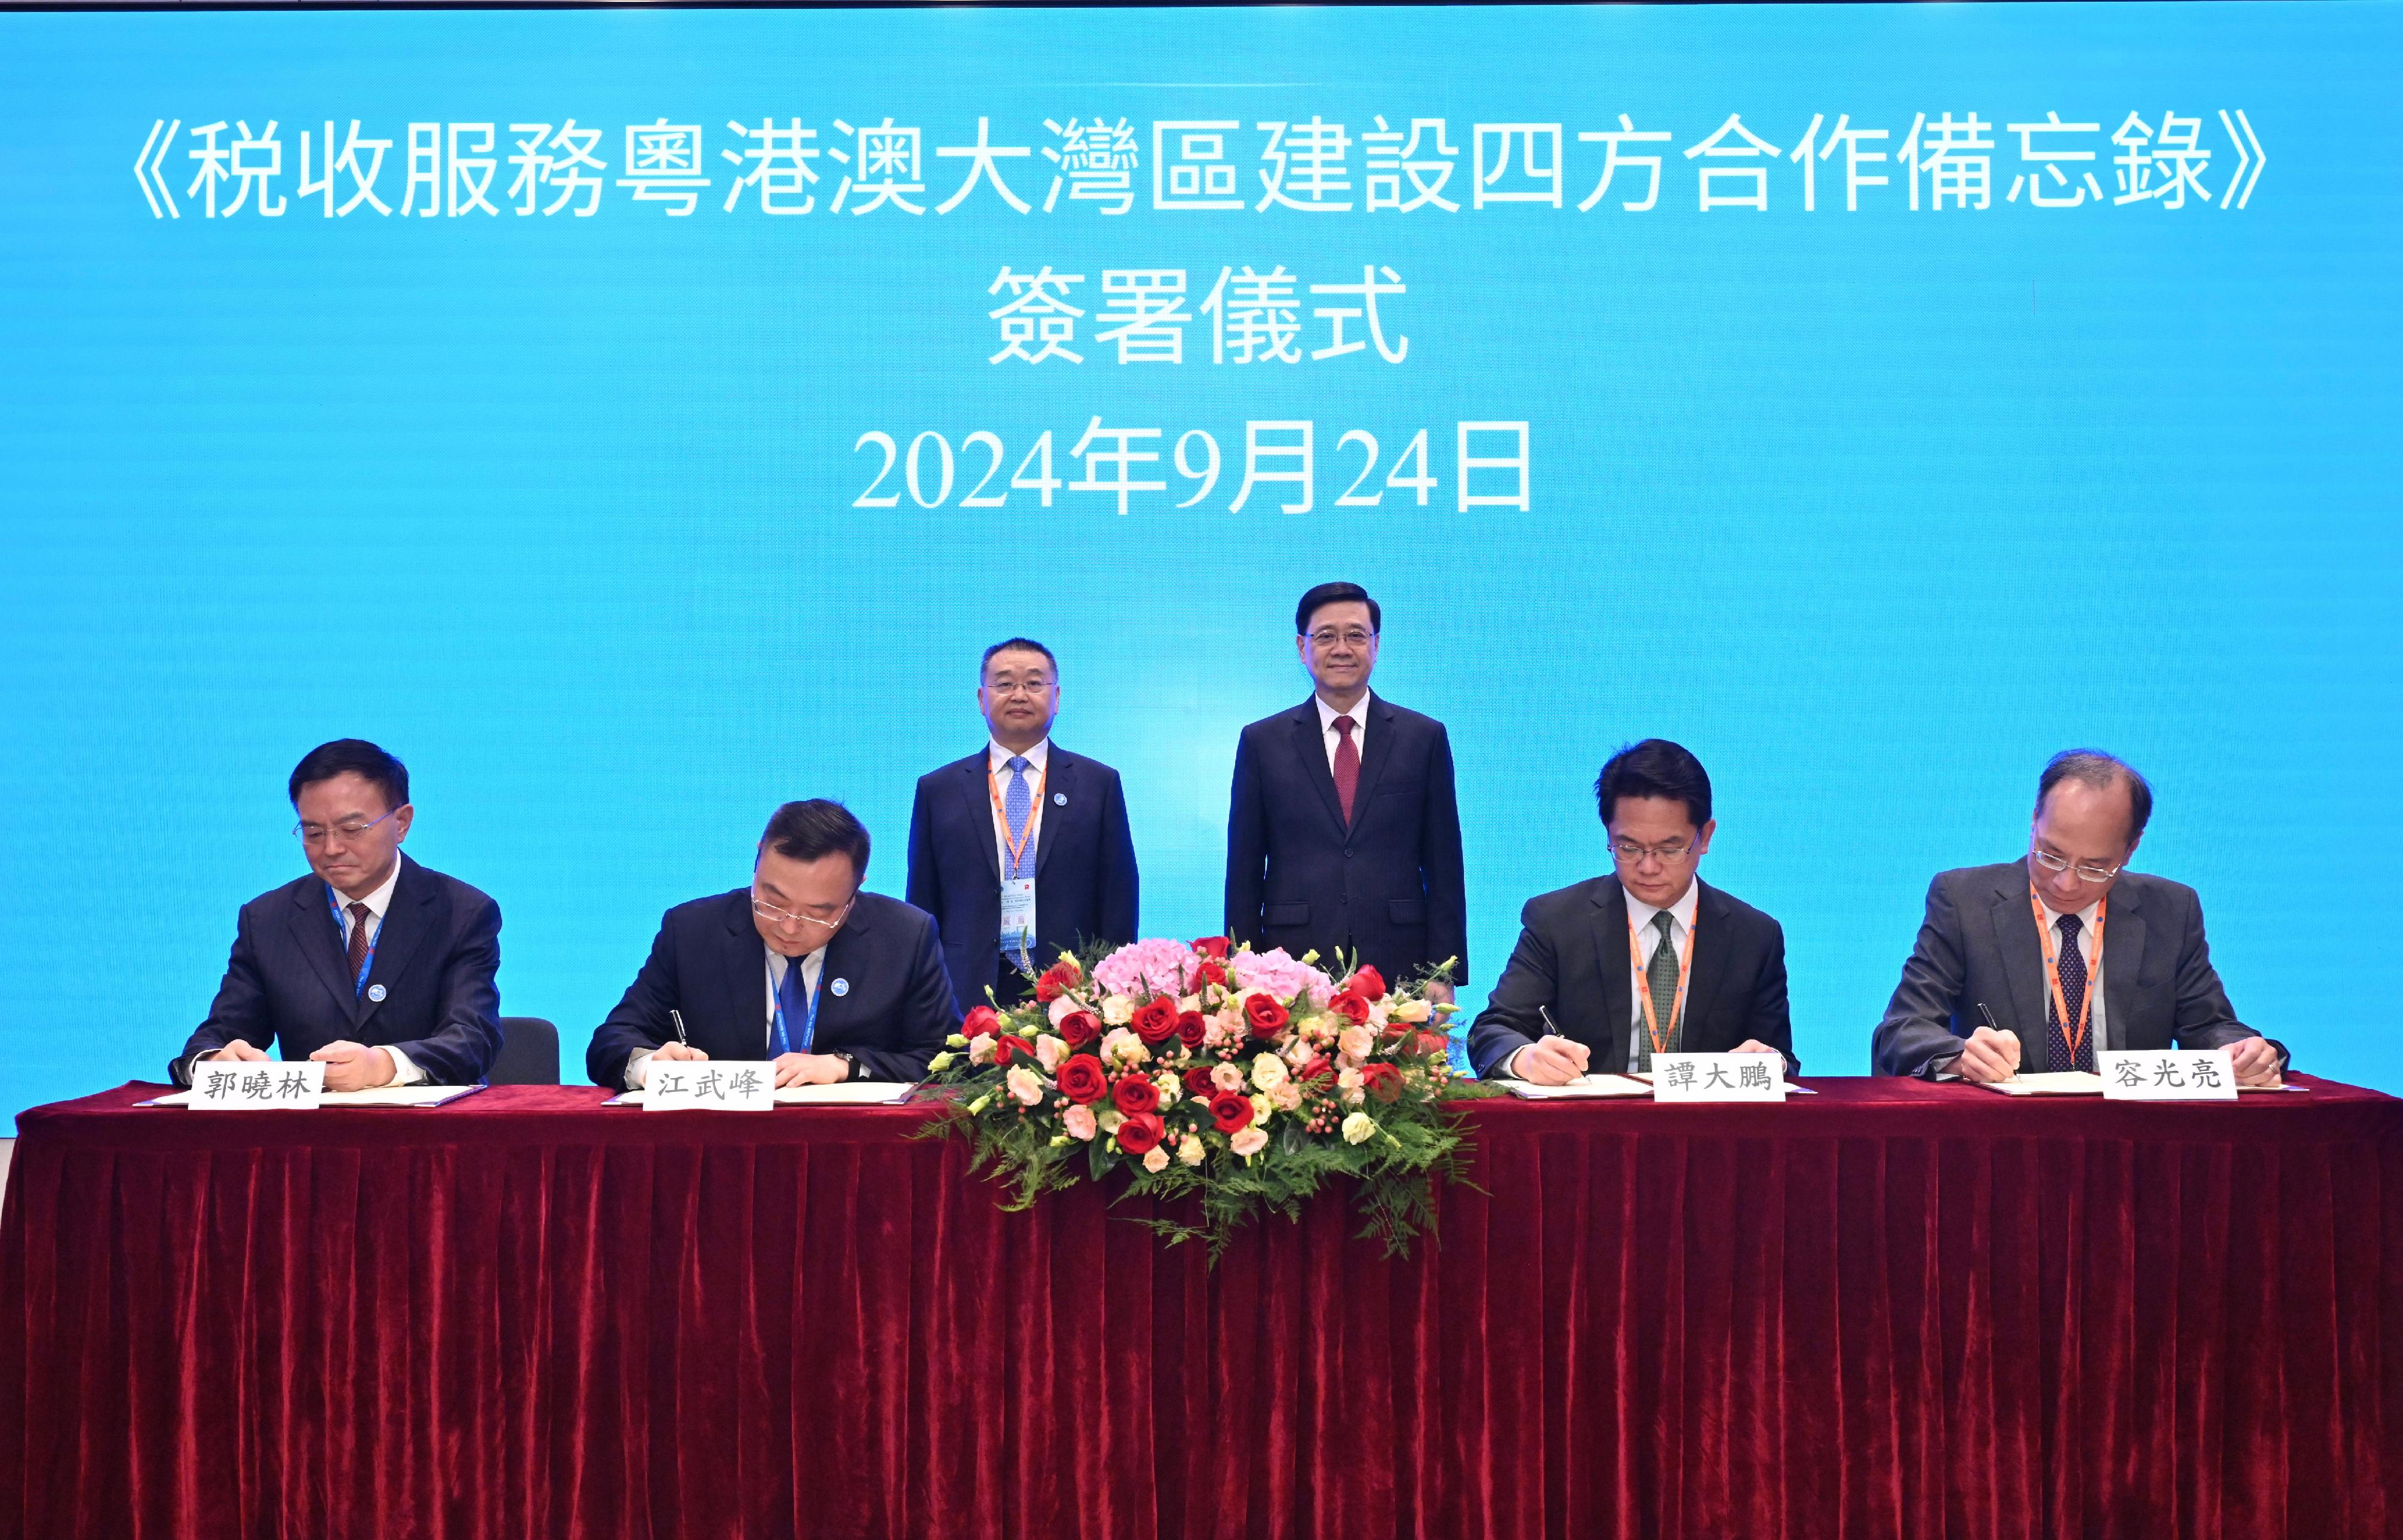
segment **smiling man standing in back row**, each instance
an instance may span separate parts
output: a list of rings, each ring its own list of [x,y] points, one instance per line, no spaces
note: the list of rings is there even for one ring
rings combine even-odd
[[[2131,766],[2099,750],[2079,749],[2057,755],[2041,774],[2029,850],[2021,861],[1941,872],[1932,882],[1917,943],[1873,1040],[1873,1065],[1879,1074],[1994,1083],[2025,1072],[2094,1071],[2096,1051],[2227,1047],[2240,1085],[2276,1085],[2287,1054],[2237,1020],[2209,957],[2199,897],[2191,887],[2127,870],[2152,811],[2152,789]]]

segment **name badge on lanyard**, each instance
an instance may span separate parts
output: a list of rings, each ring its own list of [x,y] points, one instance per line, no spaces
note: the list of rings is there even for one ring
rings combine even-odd
[[[1033,878],[1005,879],[1000,884],[1000,939],[1003,950],[1013,956],[1022,954],[1034,945],[1036,917],[1035,905],[1035,881]]]

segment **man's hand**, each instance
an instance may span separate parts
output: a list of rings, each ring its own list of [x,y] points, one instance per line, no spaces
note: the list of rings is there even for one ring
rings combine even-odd
[[[2017,1036],[1979,1025],[1966,1040],[1963,1052],[1953,1062],[1952,1069],[1963,1079],[1977,1083],[1993,1083],[2013,1078],[2019,1071],[2021,1061],[2021,1046]]]
[[[665,1044],[650,1052],[649,1058],[660,1061],[707,1061],[708,1055],[703,1051],[681,1042]]]
[[[202,1061],[253,1061],[265,1060],[267,1056],[264,1050],[238,1037],[220,1049],[204,1057]]]
[[[1560,1035],[1547,1035],[1517,1052],[1506,1073],[1531,1084],[1549,1086],[1567,1085],[1586,1074],[1590,1052],[1585,1044]]]
[[[2282,1084],[2279,1057],[2276,1049],[2264,1038],[2253,1035],[2229,1046],[2229,1051],[2238,1085],[2271,1087]]]
[[[837,1083],[847,1079],[851,1072],[848,1062],[830,1055],[789,1052],[779,1056],[773,1061],[776,1075],[774,1085],[779,1088],[803,1085]]]
[[[1780,1050],[1757,1040],[1748,1039],[1730,1051],[1738,1053],[1749,1053],[1780,1054]]]
[[[1446,979],[1432,979],[1426,984],[1424,992],[1425,997],[1431,1005],[1450,1005],[1455,1003],[1455,989],[1452,983]]]
[[[392,1056],[382,1048],[364,1046],[354,1042],[338,1041],[312,1052],[310,1060],[326,1063],[325,1089],[330,1091],[354,1091],[390,1084],[396,1071]]]

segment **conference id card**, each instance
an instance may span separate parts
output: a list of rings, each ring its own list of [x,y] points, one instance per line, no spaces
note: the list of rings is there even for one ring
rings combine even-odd
[[[2104,1050],[2095,1055],[2104,1100],[2143,1101],[2234,1101],[2239,1095],[2231,1057],[2226,1048],[2201,1049]]]
[[[1664,1053],[1655,1057],[1651,1081],[1655,1102],[1784,1102],[1787,1090],[1783,1056],[1775,1053]]]
[[[999,938],[1003,950],[1013,956],[1033,947],[1035,931],[1035,883],[1034,878],[1005,879],[1000,884],[1000,913]]]
[[[774,1105],[775,1065],[768,1061],[662,1061],[653,1058],[647,1064],[641,1105],[647,1111],[770,1111]]]
[[[205,1061],[195,1067],[193,1088],[185,1105],[192,1110],[226,1110],[318,1109],[325,1097],[325,1062],[311,1061],[290,1062],[256,1061]]]

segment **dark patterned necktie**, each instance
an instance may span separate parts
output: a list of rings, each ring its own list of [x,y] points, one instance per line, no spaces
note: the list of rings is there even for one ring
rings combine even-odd
[[[1332,724],[1340,738],[1332,766],[1332,773],[1344,822],[1347,827],[1352,824],[1360,767],[1358,749],[1353,736],[1356,725],[1349,715],[1339,715]]]
[[[2078,939],[2082,925],[2077,915],[2062,915],[2056,923],[2060,935],[2057,968],[2060,990],[2060,1007],[2056,1008],[2048,991],[2048,1066],[2054,1070],[2077,1070],[2091,1073],[2095,1066],[2090,1016],[2089,1032],[2072,1053],[2068,1034],[2075,1031],[2088,988],[2087,968]],[[2058,1008],[2065,1008],[2069,1018],[2068,1032],[2064,1032]]]
[[[1675,1017],[1679,963],[1674,941],[1674,915],[1668,910],[1657,912],[1653,923],[1660,936],[1646,968],[1646,985],[1653,1006],[1650,1020],[1661,1026],[1662,1052],[1680,1052],[1682,1023]],[[1637,1051],[1633,1067],[1638,1073],[1652,1069],[1652,1047],[1649,1028],[1639,1018]]]
[[[348,964],[354,985],[354,995],[358,989],[361,971],[369,951],[371,912],[363,902],[352,902],[347,908],[352,920],[347,953]]]

